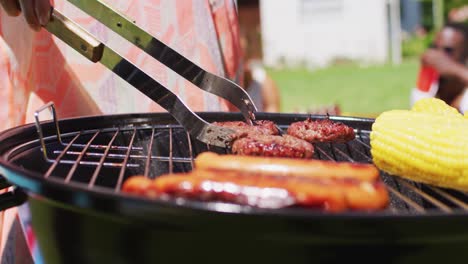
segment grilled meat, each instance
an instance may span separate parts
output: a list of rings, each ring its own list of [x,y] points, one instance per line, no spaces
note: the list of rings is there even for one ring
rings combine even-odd
[[[122,191],[129,193],[135,194],[152,198],[156,198],[157,196],[155,192],[152,189],[153,180],[150,179],[144,176],[135,176],[128,178],[124,183],[122,189]]]
[[[290,125],[287,131],[289,135],[305,140],[312,143],[319,142],[345,142],[355,139],[354,129],[340,122],[335,122],[328,119],[318,120],[313,121],[310,118],[304,121],[295,122]]]
[[[280,134],[274,122],[267,120],[257,120],[259,121],[255,121],[255,125],[252,126],[242,121],[215,122],[214,121],[213,125],[225,127],[233,129],[238,132],[239,132],[239,135],[250,134],[259,134],[272,135],[276,135]]]
[[[203,152],[196,157],[195,162],[195,169],[212,170],[235,171],[241,173],[259,173],[263,175],[284,176],[296,176],[317,178],[351,179],[370,182],[379,180],[379,171],[374,165],[368,164],[345,162],[339,162],[309,159],[301,159],[266,157],[240,156],[228,155],[220,155],[213,152]]]
[[[154,187],[157,192],[173,196],[205,201],[214,201],[229,202],[244,205],[248,205],[263,208],[280,208],[293,205],[295,202],[294,198],[286,189],[276,186],[270,182],[260,178],[256,179],[252,178],[249,179],[248,175],[240,176],[236,177],[233,173],[218,173],[214,171],[196,171],[185,175],[170,175],[161,177],[155,180]]]
[[[265,208],[280,208],[294,205],[304,207],[318,208],[334,212],[351,209],[362,210],[377,210],[386,207],[388,203],[388,195],[384,186],[379,182],[367,182],[345,179],[308,178],[304,177],[280,177],[269,175],[252,174],[211,170],[196,170],[185,174],[172,174],[159,177],[155,180],[149,180],[143,177],[135,177],[124,182],[123,192],[142,194],[141,189],[134,187],[141,181],[146,190],[143,195],[150,197],[158,196],[181,197],[203,201],[220,201]]]
[[[275,157],[305,158],[310,158],[313,156],[314,150],[313,146],[309,143],[303,140],[287,135],[281,136],[257,134],[247,134],[249,135],[235,139],[232,145],[232,153],[240,155],[258,156]]]

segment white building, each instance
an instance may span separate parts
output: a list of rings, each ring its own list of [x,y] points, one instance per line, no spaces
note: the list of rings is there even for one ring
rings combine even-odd
[[[261,0],[260,5],[264,63],[269,66],[276,66],[283,63],[290,65],[305,64],[309,66],[323,66],[335,60],[341,58],[380,63],[387,61],[393,43],[398,45],[395,54],[399,53],[399,42],[390,42],[390,11],[388,3],[395,2],[398,11],[398,1],[388,0],[290,0],[286,1],[274,0]],[[395,26],[400,27],[399,22]]]

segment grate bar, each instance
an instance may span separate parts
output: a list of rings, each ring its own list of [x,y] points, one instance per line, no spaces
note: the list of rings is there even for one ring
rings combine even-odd
[[[356,142],[360,142],[361,144],[364,148],[364,152],[359,151],[357,148],[353,148],[353,149],[364,157],[365,157],[367,162],[372,163],[373,163],[372,158],[368,150],[371,147],[358,139],[356,137],[355,140]],[[360,133],[359,136],[361,137]]]
[[[108,162],[104,162],[102,166],[107,167],[120,168],[124,166],[122,163]],[[79,165],[92,166],[98,166],[100,163],[96,161],[79,161]],[[75,160],[60,160],[59,164],[74,164],[78,162]],[[128,163],[127,162],[126,167],[131,168],[137,168],[141,166],[139,164],[129,163]]]
[[[129,157],[133,159],[143,159],[145,160],[149,158],[153,160],[162,161],[167,161],[167,163],[170,159],[169,157],[161,156],[157,156],[139,155],[131,154]],[[191,162],[191,158],[189,157],[172,157],[172,161],[179,163],[189,163]],[[111,153],[107,155],[107,158],[122,159],[123,159],[127,156],[124,154],[117,154]],[[87,156],[94,157],[101,157],[105,154],[101,153],[92,152],[88,152],[84,154]],[[78,155],[81,153],[77,151],[68,151],[64,154],[71,155]],[[54,151],[55,154],[59,154],[63,152],[60,151]]]
[[[450,194],[445,191],[441,190],[441,189],[430,186],[426,186],[430,189],[448,200],[460,207],[466,210],[468,210],[468,204],[464,202]]]
[[[61,163],[61,160],[67,151],[71,146],[73,143],[73,142],[77,140],[81,134],[82,133],[78,133],[70,142],[65,148],[53,162],[45,174],[44,177],[47,178],[51,175],[52,171],[56,168],[57,165]]]
[[[100,133],[98,130],[88,142],[88,144],[84,147],[82,151],[78,156],[75,162],[67,175],[65,179],[66,184],[67,183],[71,180],[72,176],[76,170],[88,148],[94,140],[99,134]]]
[[[169,131],[169,173],[173,173],[173,130],[172,127]]]
[[[187,131],[186,133],[188,142],[189,150],[189,152],[191,168],[193,171],[194,167],[194,160],[192,144],[190,135]]]
[[[100,160],[94,172],[88,185],[88,189],[89,188],[93,187],[101,169],[110,150],[114,141],[119,133],[119,130],[117,130],[114,134],[107,146],[107,147]]]
[[[370,149],[370,145],[365,143],[362,139],[362,137],[360,134],[359,138],[355,138],[356,143],[357,142],[366,148],[367,149],[365,150]]]
[[[417,211],[421,213],[425,212],[425,209],[421,206],[409,198],[405,196],[396,190],[392,187],[388,185],[386,186],[389,191],[403,201],[408,205]]]
[[[103,149],[103,150],[107,149],[108,146],[106,145],[90,145],[89,144],[88,149]],[[126,150],[129,148],[126,146],[111,146],[111,150]],[[87,144],[73,144],[72,146],[74,147],[83,148],[87,146]],[[141,150],[142,152],[143,148],[141,147],[131,147],[131,150]],[[119,131],[121,130],[116,130]]]
[[[131,137],[126,154],[126,155],[122,163],[122,167],[120,171],[117,183],[114,191],[117,192],[119,192],[120,191],[124,176],[125,170],[127,166],[126,166],[128,162],[130,156],[130,152],[132,149],[133,143],[135,139],[137,130],[135,128]]]
[[[329,156],[322,148],[316,145],[314,145],[314,148],[318,150],[320,152],[317,154],[322,155],[324,156],[331,161],[336,161],[332,158],[334,157]],[[322,159],[321,156],[320,159]]]
[[[333,157],[334,162],[335,161],[337,161],[337,157],[335,151],[334,145],[332,143],[328,143],[329,146]]]
[[[354,164],[355,160],[352,157],[344,152],[337,148],[335,148],[335,151],[340,155],[347,159],[349,162],[353,162]]]
[[[366,153],[362,152],[359,150],[355,148],[353,148],[354,150],[355,151],[363,157],[365,157],[365,160],[363,160],[369,163],[372,163],[372,158]]]
[[[346,142],[345,144],[347,152],[348,152],[350,157],[355,161],[357,160],[353,157],[354,155],[352,153],[351,147],[349,142]]]
[[[148,151],[145,164],[144,176],[148,178],[150,166],[151,165],[152,155],[151,156],[153,144],[155,134],[155,130],[153,127],[149,144],[148,145]]]
[[[440,209],[446,212],[452,212],[452,209],[446,205],[421,190],[408,182],[408,181],[398,178],[397,177],[397,181],[406,187],[410,189],[421,196],[426,200],[428,201]]]

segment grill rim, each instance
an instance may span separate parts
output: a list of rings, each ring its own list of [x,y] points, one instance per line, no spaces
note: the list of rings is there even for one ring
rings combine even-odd
[[[147,213],[153,212],[157,215],[164,209],[175,209],[181,213],[185,211],[196,211],[219,214],[237,214],[253,216],[264,216],[325,219],[358,220],[369,219],[422,219],[444,217],[464,217],[468,216],[468,211],[458,210],[448,213],[438,210],[428,210],[423,213],[406,212],[400,211],[396,213],[388,210],[374,212],[350,211],[335,213],[331,213],[315,210],[294,208],[274,209],[262,209],[239,205],[230,205],[234,210],[230,212],[224,212],[212,208],[223,203],[216,202],[201,202],[177,199],[183,203],[174,201],[156,200],[120,193],[115,193],[108,190],[100,190],[99,186],[90,189],[83,185],[72,182],[64,184],[60,179],[46,178],[40,173],[24,169],[4,159],[14,148],[23,144],[33,142],[39,144],[34,124],[28,124],[0,132],[0,172],[13,184],[25,190],[32,197],[40,197],[84,209],[103,211],[109,213],[115,213],[128,217],[134,216],[134,208],[125,206],[137,203],[140,208]],[[143,125],[154,123],[172,125],[177,125],[176,121],[167,113],[146,113],[142,114],[130,114],[95,116],[63,119],[58,122],[62,133],[78,132],[77,127],[83,129],[82,123],[92,127],[84,130],[108,128],[108,124],[124,129],[134,127],[138,124]],[[270,119],[283,126],[282,120],[288,124],[295,121],[305,120],[307,118],[327,118],[327,116],[319,115],[268,113],[258,113],[258,119]],[[242,115],[235,113],[207,112],[201,112],[197,113],[208,121],[233,120],[242,120]],[[330,119],[342,122],[355,122],[370,130],[374,119],[353,117],[330,116]],[[46,121],[41,123],[44,131],[48,132],[55,129],[53,121]]]

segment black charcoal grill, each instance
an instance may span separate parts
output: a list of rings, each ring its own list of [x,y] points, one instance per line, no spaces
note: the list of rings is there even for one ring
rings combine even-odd
[[[226,146],[227,129],[221,129],[204,122],[242,120],[250,122],[253,117],[272,120],[285,130],[291,122],[307,119],[308,115],[255,113],[253,102],[242,88],[228,80],[207,72],[148,33],[101,1],[69,1],[202,90],[221,96],[237,106],[243,114],[207,113],[194,114],[172,92],[114,51],[55,10],[46,28],[93,62],[99,62],[173,114],[134,114],[77,118],[58,121],[55,116],[53,121],[23,126],[0,133],[0,172],[8,181],[0,181],[0,188],[12,183],[15,189],[0,196],[0,209],[22,204],[29,196],[33,225],[45,263],[296,263],[330,263],[352,261],[379,263],[460,262],[468,260],[468,197],[463,193],[418,184],[382,174],[391,196],[391,205],[387,210],[376,212],[350,212],[334,213],[296,208],[269,210],[218,202],[205,203],[181,199],[165,200],[152,200],[120,193],[122,184],[128,177],[142,174],[153,179],[164,173],[190,171],[196,154],[208,150],[226,154],[227,149],[207,146],[189,135],[215,146]],[[316,158],[370,163],[369,136],[373,119],[329,117],[355,128],[358,136],[354,141],[346,144],[316,144]],[[179,126],[174,117],[185,127]],[[322,115],[311,118],[327,118]]]
[[[206,203],[181,199],[167,200],[152,200],[120,193],[122,182],[132,175],[143,175],[152,178],[168,172],[184,172],[192,169],[194,159],[198,153],[208,150],[227,154],[227,149],[212,148],[190,137],[169,114],[129,114],[56,120],[17,127],[0,134],[0,171],[16,189],[2,196],[4,201],[3,208],[22,203],[27,193],[40,248],[47,263],[201,263],[329,263],[356,258],[361,261],[384,263],[448,260],[461,260],[467,257],[468,239],[468,196],[464,193],[416,183],[382,173],[382,177],[390,193],[391,203],[388,209],[378,212],[352,212],[334,213],[296,208],[269,210],[224,203],[210,202]],[[331,120],[340,121],[356,129],[357,138],[349,143],[329,144],[315,144],[315,158],[329,160],[371,163],[369,141],[372,119],[331,116]],[[284,130],[291,122],[307,119],[310,115],[259,113],[257,118],[275,121]],[[207,121],[243,120],[241,114],[225,113],[199,113]],[[311,116],[318,119],[326,116]]]

